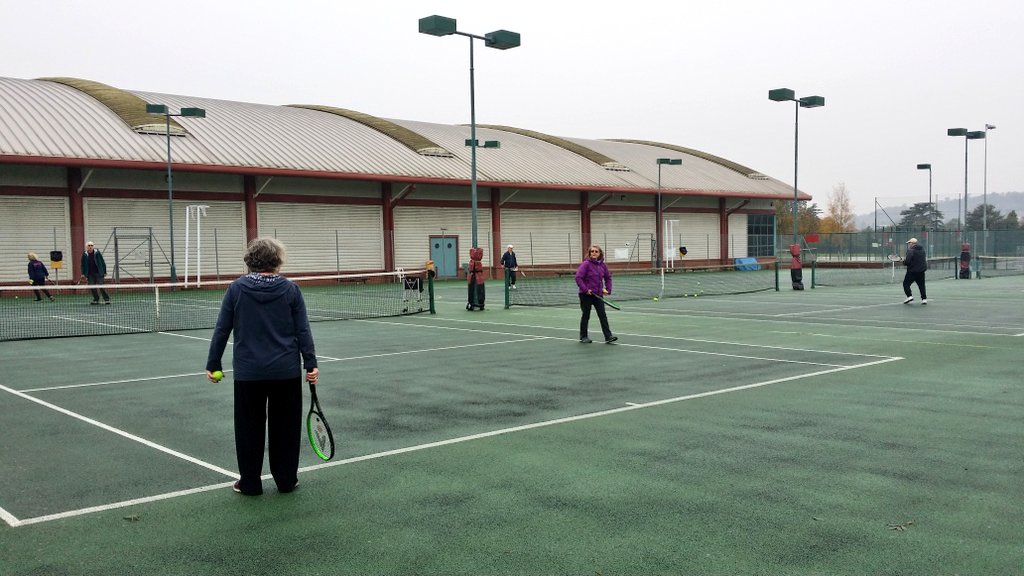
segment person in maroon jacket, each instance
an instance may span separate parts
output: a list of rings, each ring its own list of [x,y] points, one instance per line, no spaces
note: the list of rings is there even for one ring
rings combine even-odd
[[[592,341],[588,336],[588,331],[591,308],[595,309],[600,322],[604,338],[606,343],[615,342],[618,338],[612,334],[608,321],[603,300],[599,297],[611,293],[612,289],[612,276],[604,260],[603,250],[597,245],[591,245],[588,256],[581,264],[577,270],[575,277],[576,283],[579,289],[579,297],[582,314],[580,325],[580,343],[591,343]]]

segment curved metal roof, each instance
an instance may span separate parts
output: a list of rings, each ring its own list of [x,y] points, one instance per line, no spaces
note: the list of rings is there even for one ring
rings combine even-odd
[[[144,114],[146,103],[164,104],[171,108],[194,107],[206,109],[206,118],[177,117],[183,137],[175,138],[171,153],[180,170],[211,170],[236,173],[281,174],[315,177],[466,184],[470,178],[469,127],[407,120],[385,119],[330,106],[277,106],[119,89],[83,79],[32,80],[0,78],[0,163],[67,164],[150,168],[166,164],[166,136],[162,125],[159,134],[140,133],[139,126],[159,117]],[[792,187],[722,158],[679,146],[635,140],[590,140],[554,136],[518,128],[477,126],[477,140],[500,140],[500,149],[477,148],[478,182],[491,186],[651,193],[657,187],[657,159],[673,152],[686,155],[682,166],[661,170],[663,193],[784,198],[792,197]],[[439,149],[448,154],[433,155]]]

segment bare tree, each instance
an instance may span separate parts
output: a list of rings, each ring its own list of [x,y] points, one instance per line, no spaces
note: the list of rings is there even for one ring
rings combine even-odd
[[[853,232],[855,228],[855,217],[851,204],[850,195],[844,183],[840,182],[834,186],[832,191],[829,195],[826,214],[821,223],[822,232]]]

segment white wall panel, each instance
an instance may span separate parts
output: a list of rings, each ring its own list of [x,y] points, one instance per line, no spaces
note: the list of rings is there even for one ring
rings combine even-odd
[[[50,269],[49,252],[53,250],[61,250],[64,254],[65,268],[60,271],[60,279],[68,278],[71,270],[68,265],[70,254],[69,208],[67,198],[0,196],[0,245],[4,246],[5,257],[0,260],[0,282],[20,284],[28,282],[26,254],[34,251],[50,270],[52,281],[57,279],[54,270]]]
[[[514,245],[518,263],[522,266],[564,265],[577,263],[581,258],[580,213],[574,210],[505,209],[501,211],[502,222],[501,253],[509,243]]]
[[[114,230],[118,231],[118,255],[121,259],[120,282],[149,281],[149,248],[145,236],[152,230],[153,272],[156,277],[166,279],[170,274],[171,247],[167,200],[153,200],[102,198],[84,198],[85,240],[94,242],[104,254],[108,266],[109,282],[114,280]],[[196,202],[174,200],[174,258],[179,281],[184,279],[187,205],[208,205],[207,216],[201,219],[203,278],[231,278],[243,272],[245,267],[241,260],[245,245],[245,229],[243,203],[239,202],[213,201]],[[191,252],[189,260],[195,262],[196,223],[189,224]]]
[[[472,245],[472,213],[470,208],[458,208],[407,206],[399,206],[394,211],[395,227],[395,266],[409,269],[421,269],[430,256],[430,237],[442,235],[441,227],[445,228],[444,236],[457,238],[458,265],[469,261],[469,249]],[[478,238],[478,246],[484,249],[483,265],[488,268],[491,264],[492,242],[489,208],[478,208],[477,218]]]
[[[287,262],[283,269],[283,273],[292,275],[318,272],[342,273],[384,269],[382,223],[382,207],[376,206],[269,202],[258,204],[259,235],[275,237],[284,243],[288,251]]]

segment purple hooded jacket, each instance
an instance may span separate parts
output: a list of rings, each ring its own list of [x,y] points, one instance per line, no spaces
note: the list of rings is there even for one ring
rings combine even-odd
[[[597,295],[602,295],[602,280],[605,289],[610,294],[612,291],[612,278],[609,270],[603,259],[597,258],[587,258],[582,262],[577,271],[575,277],[576,283],[579,288],[579,293],[583,294],[589,291]]]

